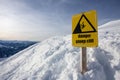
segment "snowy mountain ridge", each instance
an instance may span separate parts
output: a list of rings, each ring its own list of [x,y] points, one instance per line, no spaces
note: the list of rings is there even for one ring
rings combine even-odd
[[[99,46],[96,48],[87,48],[87,56],[88,60],[87,64],[88,70],[83,76],[80,72],[80,58],[81,48],[73,47],[71,43],[71,35],[65,36],[62,37],[62,36],[53,37],[36,44],[20,52],[1,62],[0,63],[0,80],[119,80],[120,78],[120,36],[120,27],[120,22],[118,19],[117,21],[111,22],[106,25],[103,25],[103,27],[99,28]]]
[[[104,28],[108,26],[111,27],[118,27],[119,29],[120,20],[113,20],[115,21],[111,21],[100,26],[98,27],[100,28]]]
[[[113,32],[111,33],[116,32],[114,33],[118,32],[119,34],[120,30],[120,20],[113,20],[115,21],[111,21],[98,27],[100,32],[105,32],[103,31],[108,32]],[[105,30],[100,30],[103,29]]]

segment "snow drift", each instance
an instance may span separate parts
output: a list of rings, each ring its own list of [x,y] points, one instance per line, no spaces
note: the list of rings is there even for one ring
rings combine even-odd
[[[72,47],[71,42],[71,35],[60,37],[61,36],[51,38],[36,44],[20,52],[5,60],[0,62],[0,80],[119,80],[120,78],[120,20],[116,20],[118,21],[113,21],[99,27],[99,47],[95,48],[87,48],[87,53],[88,61],[87,65],[88,67],[88,71],[83,75],[81,75],[80,70],[80,57],[81,49],[76,47]]]

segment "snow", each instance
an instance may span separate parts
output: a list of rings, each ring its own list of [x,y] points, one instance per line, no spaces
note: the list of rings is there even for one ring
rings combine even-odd
[[[73,47],[71,44],[71,35],[63,36],[59,36],[53,37],[41,42],[34,45],[6,59],[0,62],[0,80],[120,80],[120,20],[116,20],[118,21],[113,21],[101,26],[99,26],[99,47],[93,48],[87,48],[87,66],[88,70],[83,76],[80,72],[80,60],[81,48]]]

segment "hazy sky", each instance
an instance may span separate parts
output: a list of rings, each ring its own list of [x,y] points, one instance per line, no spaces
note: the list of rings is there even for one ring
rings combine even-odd
[[[120,0],[0,0],[0,39],[13,40],[37,40],[39,41],[47,38],[53,36],[58,35],[62,35],[71,34],[71,21],[72,15],[80,13],[85,11],[92,10],[96,10],[98,15],[98,24],[100,25],[104,23],[109,21],[114,20],[120,19]]]

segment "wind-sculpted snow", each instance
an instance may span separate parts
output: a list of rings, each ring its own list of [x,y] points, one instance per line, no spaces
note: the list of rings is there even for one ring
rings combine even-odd
[[[81,48],[73,47],[72,48],[71,41],[71,35],[60,37],[61,36],[53,37],[51,38],[36,44],[16,54],[5,60],[0,62],[0,80],[119,80],[120,78],[120,32],[116,31],[116,27],[115,26],[112,30],[114,31],[110,31],[112,27],[112,26],[110,28],[108,24],[99,29],[99,47],[93,48],[87,48],[87,65],[88,71],[83,75],[81,75],[80,70],[80,60]],[[110,25],[115,25],[114,24],[110,23]],[[120,22],[118,21],[114,23],[116,24],[117,22]],[[107,30],[106,28],[107,26],[108,28]],[[119,24],[118,27],[120,27]]]

